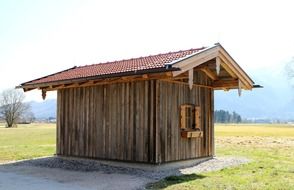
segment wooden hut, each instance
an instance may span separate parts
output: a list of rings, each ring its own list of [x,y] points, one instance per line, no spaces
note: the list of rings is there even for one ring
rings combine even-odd
[[[37,89],[41,90],[44,99],[47,91],[57,91],[57,155],[65,156],[149,163],[156,164],[191,159],[210,157],[214,155],[214,90],[223,90],[238,89],[240,93],[242,89],[251,90],[255,84],[220,44],[214,46],[142,57],[118,61],[75,67],[50,75],[24,83],[18,86],[26,91]]]

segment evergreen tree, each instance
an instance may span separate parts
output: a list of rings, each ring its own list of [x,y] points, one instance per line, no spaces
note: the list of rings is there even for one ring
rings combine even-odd
[[[215,113],[214,118],[216,119],[214,119],[216,123],[238,123],[242,122],[242,119],[240,115],[235,112],[230,113],[229,111],[221,110],[216,110]]]

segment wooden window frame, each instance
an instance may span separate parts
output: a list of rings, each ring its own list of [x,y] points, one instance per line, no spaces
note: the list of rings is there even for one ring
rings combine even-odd
[[[192,104],[184,104],[180,106],[180,120],[181,136],[184,138],[192,138],[203,137],[203,133],[201,130],[201,108],[200,106],[196,106]]]

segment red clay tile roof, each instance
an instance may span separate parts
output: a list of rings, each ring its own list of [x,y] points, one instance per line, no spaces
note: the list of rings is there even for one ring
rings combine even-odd
[[[103,63],[83,66],[75,67],[50,75],[37,79],[21,84],[24,85],[30,85],[44,83],[48,83],[68,80],[85,78],[89,77],[102,76],[121,73],[121,74],[130,72],[135,71],[144,71],[156,69],[165,68],[167,64],[174,62],[199,51],[205,49],[204,47],[202,48],[192,49],[166,53],[164,54],[153,55],[149,56],[117,61]]]

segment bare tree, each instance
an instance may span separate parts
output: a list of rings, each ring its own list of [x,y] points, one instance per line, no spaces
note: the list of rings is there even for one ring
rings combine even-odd
[[[0,95],[0,114],[2,118],[6,121],[7,127],[16,127],[16,125],[18,121],[21,117],[24,114],[30,109],[29,105],[23,102],[25,97],[24,93],[22,91],[13,89],[3,91]]]
[[[18,122],[18,123],[27,124],[33,123],[36,119],[34,114],[31,110],[27,110],[21,117]]]

